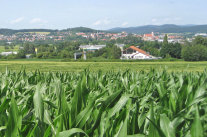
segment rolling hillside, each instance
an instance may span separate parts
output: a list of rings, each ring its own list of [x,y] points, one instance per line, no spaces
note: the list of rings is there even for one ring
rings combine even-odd
[[[165,25],[159,25],[161,26],[155,25],[150,25],[134,27],[122,28],[119,27],[106,30],[108,32],[122,32],[124,31],[128,33],[135,33],[139,34],[155,32],[164,33],[185,33],[189,32],[194,33],[207,33],[207,25],[179,25],[167,24]],[[97,30],[85,27],[76,27],[74,28],[70,28],[61,30],[43,29],[22,29],[18,30],[8,29],[0,29],[0,34],[7,35],[11,35],[20,32],[48,32],[67,31],[71,31],[75,33],[77,32],[92,33],[101,32],[105,32],[102,30]]]
[[[0,34],[6,35],[10,35],[21,32],[55,32],[58,30],[44,29],[22,29],[18,30],[8,29],[0,29]]]
[[[124,31],[128,33],[136,33],[140,34],[147,33],[155,32],[164,33],[185,33],[189,32],[194,33],[206,33],[207,31],[207,25],[181,25],[183,26],[179,25],[168,24],[159,26],[155,25],[149,25],[136,27],[120,28],[114,28],[107,31],[117,32],[121,32]]]
[[[62,32],[66,31],[70,31],[75,33],[78,32],[91,33],[89,32],[94,33],[98,32],[96,31],[100,32],[104,32],[100,30],[90,29],[92,28],[80,27],[76,27],[74,28],[70,28],[62,30],[58,30],[46,29],[22,29],[18,30],[8,29],[0,29],[0,34],[6,35],[10,35],[21,32],[51,32],[49,33],[53,32],[62,31]]]

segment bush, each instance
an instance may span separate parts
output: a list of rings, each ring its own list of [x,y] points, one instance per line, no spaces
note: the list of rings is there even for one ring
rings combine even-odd
[[[19,50],[18,54],[16,56],[17,59],[25,58],[26,56],[25,55],[25,51],[23,50]]]
[[[207,48],[205,46],[201,45],[196,45],[194,46],[189,46],[183,47],[182,52],[182,58],[186,61],[203,61],[207,60]]]
[[[6,56],[6,59],[16,59],[18,57],[15,55],[10,55]]]
[[[43,54],[44,53],[37,53],[36,56],[38,58],[42,58]]]

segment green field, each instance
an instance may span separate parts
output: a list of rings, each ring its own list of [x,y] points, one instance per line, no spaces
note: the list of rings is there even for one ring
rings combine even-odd
[[[176,72],[156,71],[152,70],[147,72],[125,71],[121,72],[103,72],[99,71],[98,73],[86,70],[81,72],[73,73],[49,72],[50,73],[32,72],[26,72],[22,71],[18,73],[14,72],[0,73],[0,137],[207,137],[207,72],[192,73],[184,72]],[[83,65],[85,63],[78,63]],[[108,66],[112,65],[107,63]]]
[[[23,68],[27,71],[34,71],[38,69],[39,70],[43,72],[53,71],[72,72],[77,72],[82,71],[86,68],[88,68],[92,71],[96,71],[100,70],[107,71],[112,71],[110,70],[116,71],[129,69],[135,71],[139,71],[141,70],[148,71],[152,68],[154,68],[158,70],[165,68],[169,71],[191,71],[195,72],[197,71],[201,72],[207,68],[207,62],[186,62],[182,61],[174,62],[60,62],[60,60],[55,60],[57,61],[51,60],[22,60],[24,61],[19,60],[17,61],[0,61],[0,71],[3,72],[8,68],[9,70],[18,71],[22,70]]]
[[[51,33],[49,32],[27,32],[30,33],[34,33],[39,34],[43,34],[47,35]]]

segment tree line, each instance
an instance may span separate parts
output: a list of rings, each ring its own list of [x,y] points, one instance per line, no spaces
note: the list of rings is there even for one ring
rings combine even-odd
[[[94,58],[99,59],[119,59],[121,55],[121,49],[115,45],[118,43],[122,43],[125,44],[124,50],[125,49],[132,45],[136,46],[146,51],[150,54],[157,57],[168,58],[182,59],[186,61],[202,61],[207,60],[207,38],[199,36],[194,38],[192,42],[187,41],[182,44],[178,43],[169,43],[167,35],[164,36],[163,42],[153,41],[144,41],[140,38],[135,37],[131,35],[115,40],[106,41],[106,42],[91,39],[87,40],[86,39],[74,41],[67,41],[58,43],[50,44],[24,43],[21,45],[17,55],[1,56],[1,58],[7,58],[12,59],[21,58],[25,58],[27,54],[30,54],[32,57],[41,59],[54,58],[66,58],[73,59],[75,52],[80,52],[79,47],[80,45],[97,44],[106,44],[106,47],[103,48],[94,52],[87,52],[87,58],[90,59]],[[13,48],[14,45],[5,45],[5,49]],[[34,50],[37,49],[37,51]]]

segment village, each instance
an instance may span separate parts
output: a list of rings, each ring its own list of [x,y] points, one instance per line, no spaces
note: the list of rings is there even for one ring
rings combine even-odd
[[[65,41],[69,39],[73,38],[74,40],[78,38],[93,39],[104,41],[111,40],[115,40],[120,38],[124,38],[128,36],[138,37],[144,40],[145,41],[155,41],[162,42],[164,37],[166,33],[150,32],[152,33],[144,34],[138,34],[134,33],[130,34],[125,32],[118,33],[106,32],[98,32],[98,31],[94,33],[90,32],[86,33],[82,32],[78,32],[74,33],[69,31],[65,32],[59,31],[54,33],[46,32],[25,32],[17,33],[10,35],[4,35],[0,34],[0,41],[4,41],[10,44],[15,41],[18,42],[26,42],[45,41],[57,42],[60,41]],[[198,33],[185,36],[187,35],[183,33],[167,33],[168,37],[168,41],[171,43],[177,43],[175,42],[182,43],[186,40],[190,42],[191,42],[194,37],[199,35],[202,36],[206,37],[207,35],[206,33]]]
[[[112,45],[117,47],[116,51],[120,51],[115,58],[123,60],[149,60],[162,59],[161,46],[163,45],[165,37],[167,37],[167,42],[172,45],[171,51],[175,53],[174,49],[179,51],[179,56],[175,55],[169,51],[167,51],[171,54],[170,56],[177,58],[181,58],[181,48],[176,49],[175,45],[176,46],[181,47],[180,45],[186,42],[192,42],[197,36],[206,37],[207,35],[206,33],[198,33],[191,35],[183,33],[167,33],[167,34],[155,32],[148,33],[144,34],[140,34],[121,32],[120,33],[104,32],[99,31],[95,32],[82,32],[60,31],[55,32],[25,32],[17,33],[10,35],[0,35],[0,42],[6,43],[5,47],[4,45],[5,50],[1,50],[0,56],[7,59],[7,56],[19,56],[18,52],[22,51],[26,52],[23,58],[31,58],[35,56],[37,58],[66,58],[64,57],[73,58],[73,55],[75,60],[81,58],[85,60],[88,59],[88,55],[96,57],[94,53],[104,48],[105,50],[107,47],[107,43],[116,42]],[[68,42],[76,43],[78,41],[83,41],[69,50],[68,46],[70,47],[71,43],[68,45],[67,44],[57,51],[57,46]],[[28,45],[32,52],[25,51],[25,44]],[[110,58],[109,55],[105,56],[100,53],[99,56],[106,58]],[[23,43],[18,46],[15,51],[13,47],[19,43]],[[157,43],[157,46],[155,47],[150,46],[150,41],[153,45]],[[41,47],[41,43],[42,44],[46,43],[46,47]],[[136,42],[135,41],[134,45],[131,38],[135,38]],[[138,44],[137,42],[145,42],[145,44]],[[102,51],[105,53],[109,53],[111,51]],[[124,43],[129,40],[128,44]],[[84,40],[88,41],[85,44]],[[119,41],[125,39],[125,41]],[[36,46],[32,45],[36,43]],[[46,50],[40,50],[43,48]],[[50,52],[47,51],[50,49]]]

